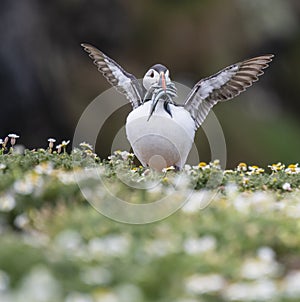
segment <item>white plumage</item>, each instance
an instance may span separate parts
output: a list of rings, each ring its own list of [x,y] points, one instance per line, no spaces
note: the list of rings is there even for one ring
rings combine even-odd
[[[157,170],[161,170],[166,167],[172,166],[182,167],[186,161],[188,155],[191,149],[194,140],[195,130],[195,123],[188,111],[183,108],[170,104],[170,110],[172,113],[172,117],[164,110],[162,102],[159,102],[152,117],[147,122],[151,106],[151,102],[146,102],[130,113],[127,118],[126,125],[126,129],[127,137],[132,147],[135,154],[144,166],[148,165]]]

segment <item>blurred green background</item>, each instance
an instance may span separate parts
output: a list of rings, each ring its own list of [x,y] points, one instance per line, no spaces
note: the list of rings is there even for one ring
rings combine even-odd
[[[273,162],[282,161],[286,163],[297,162],[300,145],[299,135],[300,125],[298,115],[300,104],[298,97],[300,93],[300,33],[299,28],[300,4],[299,0],[226,0],[192,0],[188,1],[170,0],[127,1],[123,0],[55,0],[46,2],[35,0],[2,0],[0,14],[0,33],[1,37],[0,56],[0,98],[1,102],[0,137],[12,132],[21,134],[20,142],[28,148],[42,147],[50,136],[59,139],[72,139],[77,122],[87,105],[99,94],[110,87],[98,72],[80,46],[80,42],[89,42],[113,58],[128,71],[140,78],[151,64],[161,62],[170,68],[172,79],[192,87],[200,78],[208,76],[228,65],[249,57],[272,52],[276,55],[274,61],[259,82],[246,92],[234,100],[225,104],[219,104],[214,110],[222,126],[227,145],[229,168],[241,161],[264,166]],[[117,113],[102,132],[97,150],[100,156],[105,157],[110,153],[111,135],[123,125],[130,109],[130,105]],[[200,130],[196,139],[200,152],[201,160],[210,161],[209,149],[204,133]]]

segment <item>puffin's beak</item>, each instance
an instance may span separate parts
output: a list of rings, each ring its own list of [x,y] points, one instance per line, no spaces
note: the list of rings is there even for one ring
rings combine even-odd
[[[166,81],[165,74],[166,73],[162,72],[161,71],[159,80],[159,84],[166,92]]]

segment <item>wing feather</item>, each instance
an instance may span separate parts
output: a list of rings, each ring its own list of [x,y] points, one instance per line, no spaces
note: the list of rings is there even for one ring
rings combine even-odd
[[[117,63],[102,52],[93,46],[88,44],[82,43],[81,45],[93,60],[94,64],[98,67],[98,69],[111,85],[115,87],[118,91],[125,95],[130,102],[133,108],[134,109],[141,105],[143,97],[143,90],[140,84],[136,78],[131,74],[127,72]]]
[[[229,100],[237,96],[251,86],[254,82],[258,81],[259,77],[264,73],[263,70],[268,67],[274,55],[270,54],[271,55],[265,55],[253,58],[228,66],[216,74],[207,78],[201,80],[193,87],[184,104],[184,108],[189,111],[192,117],[194,118],[196,126],[199,127],[203,122],[211,109],[217,102]]]

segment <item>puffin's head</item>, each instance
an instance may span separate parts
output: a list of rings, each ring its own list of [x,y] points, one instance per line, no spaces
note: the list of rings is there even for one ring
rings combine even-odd
[[[147,91],[154,85],[157,85],[165,90],[166,90],[167,85],[171,82],[169,75],[169,71],[164,65],[160,64],[155,64],[147,71],[143,79],[143,85]]]

